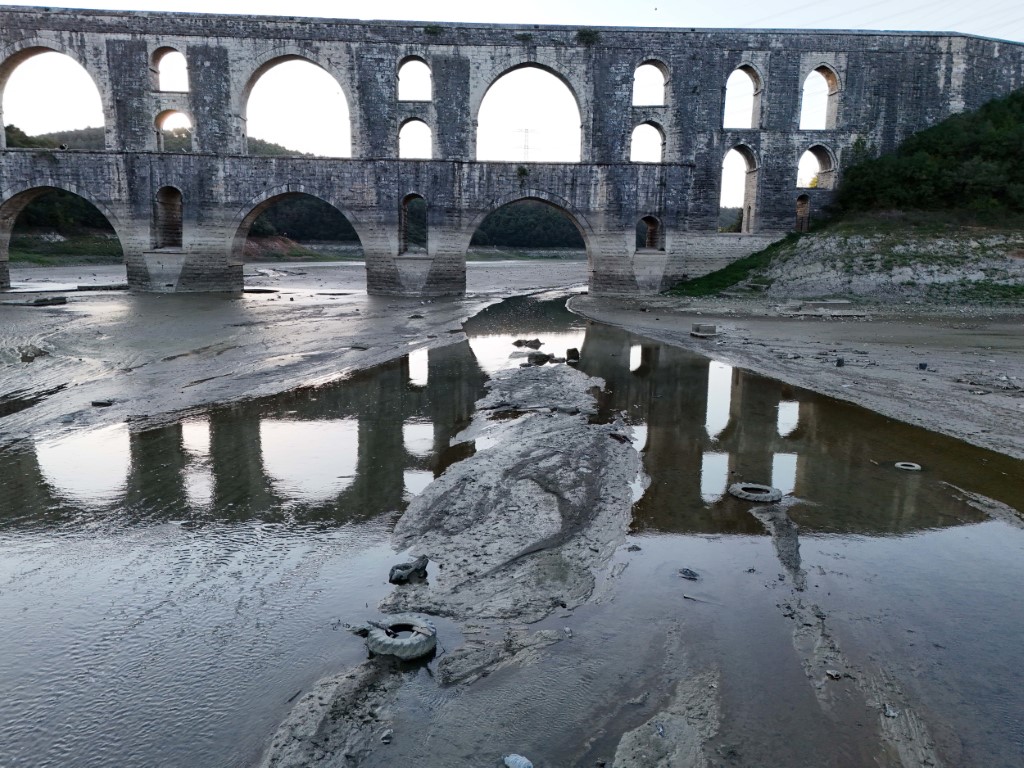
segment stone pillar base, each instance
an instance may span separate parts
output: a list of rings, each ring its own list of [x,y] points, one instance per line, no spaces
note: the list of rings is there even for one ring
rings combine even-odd
[[[186,258],[185,251],[179,250],[164,249],[160,250],[143,252],[142,256],[149,279],[148,292],[176,292]]]
[[[0,261],[0,290],[9,289],[11,286],[9,265],[9,261]]]

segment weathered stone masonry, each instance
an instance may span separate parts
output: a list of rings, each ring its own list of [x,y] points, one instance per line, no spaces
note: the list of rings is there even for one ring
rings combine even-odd
[[[0,150],[0,288],[9,286],[7,254],[11,225],[31,197],[56,186],[92,201],[111,221],[124,247],[130,285],[137,290],[238,291],[242,286],[241,243],[260,208],[284,195],[306,192],[342,210],[356,228],[366,254],[368,290],[381,293],[448,294],[465,290],[465,251],[476,227],[488,212],[516,199],[537,198],[558,206],[576,221],[588,246],[592,292],[611,294],[653,290],[757,249],[796,227],[797,197],[804,195],[812,217],[831,201],[830,188],[796,189],[797,159],[812,146],[838,169],[858,138],[885,152],[910,133],[1024,86],[1024,45],[953,34],[551,27],[368,22],[158,13],[127,13],[0,7],[0,90],[18,62],[45,49],[67,54],[83,65],[99,87],[107,120],[104,152],[5,149]],[[353,159],[249,157],[246,153],[245,107],[251,86],[265,69],[289,57],[307,59],[335,76],[348,100],[352,125]],[[539,65],[563,79],[577,99],[582,118],[582,163],[568,164],[476,162],[476,117],[486,89],[503,74],[522,65]],[[722,159],[735,146],[749,159],[747,232],[736,236],[716,233]],[[755,128],[748,130],[722,129],[726,79],[740,66],[755,74],[760,89]],[[832,128],[817,131],[798,130],[802,83],[816,69],[831,79]],[[429,246],[426,255],[400,254],[401,201],[413,192],[428,201]],[[180,154],[158,152],[154,119],[169,108],[187,113],[194,124],[193,151]],[[190,79],[189,93],[159,92],[150,73],[155,53],[168,47],[186,55]],[[429,102],[398,102],[397,69],[409,57],[421,58],[432,69],[433,99]],[[422,119],[433,130],[433,160],[398,160],[398,130],[412,117]],[[632,107],[633,74],[645,62],[654,62],[666,75],[665,106]],[[656,123],[666,139],[662,163],[629,163],[630,133],[642,122]],[[661,224],[657,247],[636,250],[634,228],[646,216]],[[183,223],[178,236],[160,214],[179,191]]]

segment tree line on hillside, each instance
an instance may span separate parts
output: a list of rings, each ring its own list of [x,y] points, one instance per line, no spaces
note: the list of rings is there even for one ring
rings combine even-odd
[[[839,191],[839,204],[844,210],[859,211],[893,209],[964,210],[981,218],[993,219],[1008,214],[1024,213],[1024,92],[1018,91],[1005,98],[992,101],[973,112],[959,114],[909,137],[894,154],[871,158],[871,149],[861,142],[854,147],[854,162],[844,172]]]

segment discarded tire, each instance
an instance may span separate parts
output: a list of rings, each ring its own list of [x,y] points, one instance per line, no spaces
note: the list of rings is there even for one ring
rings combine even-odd
[[[783,497],[782,493],[779,489],[765,485],[753,483],[737,483],[730,486],[728,490],[731,495],[744,500],[758,502],[768,502],[768,503],[780,501]]]
[[[896,462],[894,466],[898,469],[906,471],[922,471],[922,466],[916,463],[902,461],[900,462]]]
[[[436,647],[436,628],[429,620],[421,616],[410,614],[400,614],[389,617],[386,621],[372,624],[366,639],[367,648],[372,654],[383,655],[392,655],[404,660],[411,660],[430,654]]]

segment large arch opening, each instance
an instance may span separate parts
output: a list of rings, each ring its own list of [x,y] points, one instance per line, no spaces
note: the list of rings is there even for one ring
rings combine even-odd
[[[719,232],[752,233],[756,224],[756,206],[758,167],[756,158],[750,148],[744,145],[739,145],[728,151],[723,161],[722,170],[719,216]]]
[[[802,154],[798,163],[797,188],[810,188],[833,189],[835,185],[836,167],[836,162],[830,150],[821,145],[814,145]]]
[[[29,48],[11,57],[0,66],[0,88],[2,92],[2,113],[8,147],[34,147],[62,149],[102,150],[105,146],[105,119],[101,95],[91,76],[81,65],[69,56],[46,48]]]
[[[508,72],[494,81],[484,96],[478,115],[477,161],[530,162],[580,162],[582,154],[582,137],[581,114],[577,99],[565,81],[549,71],[534,65],[525,65]]]
[[[803,84],[799,130],[815,130],[834,129],[837,125],[839,89],[839,78],[835,71],[826,65],[821,65],[808,75]]]
[[[432,100],[432,75],[430,67],[424,60],[417,58],[410,58],[405,60],[400,64],[397,75],[398,81],[397,97],[399,101],[417,101],[428,102]]]
[[[231,262],[236,265],[275,262],[304,262],[359,261],[363,259],[363,249],[358,235],[346,216],[338,209],[316,196],[299,192],[287,192],[271,197],[257,205],[242,220],[234,237]]]
[[[174,48],[164,47],[154,52],[152,59],[151,71],[154,89],[161,92],[189,92],[188,68],[185,56]]]
[[[633,106],[664,106],[667,80],[667,71],[661,63],[647,62],[638,67],[634,73],[632,100]]]
[[[478,225],[471,239],[467,260],[487,260],[517,258],[559,259],[578,261],[587,259],[587,248],[582,229],[572,215],[562,207],[543,199],[528,197],[502,205],[489,213]]]
[[[111,222],[95,205],[79,195],[52,187],[37,187],[17,194],[0,206],[0,262],[9,259],[12,266],[25,265],[58,266],[85,264],[94,265],[124,265],[124,254],[120,240]]]
[[[632,133],[630,148],[630,162],[653,163],[661,163],[663,159],[665,137],[660,127],[651,122],[645,122],[635,127]]]
[[[399,159],[432,159],[432,131],[426,123],[417,119],[410,119],[401,126],[398,137],[399,143]]]
[[[325,157],[351,157],[351,128],[349,105],[340,84],[329,72],[308,60],[297,57],[282,57],[262,66],[252,77],[243,98],[244,108],[243,113],[248,152],[254,155],[309,155]]]
[[[742,65],[732,72],[726,83],[726,94],[723,115],[723,127],[734,129],[752,129],[760,126],[761,96],[762,88],[761,79],[756,70],[748,65]]]

